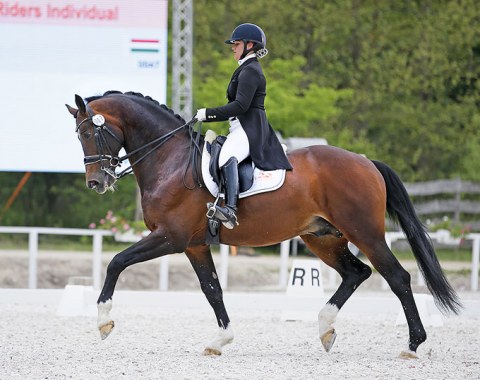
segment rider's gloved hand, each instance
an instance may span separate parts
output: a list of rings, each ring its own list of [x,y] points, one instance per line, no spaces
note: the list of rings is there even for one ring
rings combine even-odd
[[[197,120],[201,122],[206,120],[206,108],[200,108],[202,109],[198,109],[195,117]]]

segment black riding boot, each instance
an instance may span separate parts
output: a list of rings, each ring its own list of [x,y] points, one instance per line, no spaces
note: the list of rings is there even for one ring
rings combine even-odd
[[[227,229],[233,229],[235,225],[238,225],[236,214],[239,191],[238,162],[235,157],[231,157],[221,169],[225,190],[225,206],[216,205],[216,210],[215,215]]]

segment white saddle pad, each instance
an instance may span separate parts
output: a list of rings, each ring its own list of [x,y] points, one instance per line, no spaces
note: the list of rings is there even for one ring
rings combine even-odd
[[[264,171],[254,167],[254,179],[252,187],[246,191],[239,194],[239,198],[243,198],[257,194],[276,190],[282,186],[285,180],[286,170],[282,169],[271,171]],[[205,142],[202,154],[202,174],[204,182],[207,188],[214,197],[218,196],[219,191],[218,187],[214,181],[209,171],[210,153],[206,150],[207,145]],[[215,132],[208,130],[205,135],[205,141],[210,143],[214,141],[216,137]]]

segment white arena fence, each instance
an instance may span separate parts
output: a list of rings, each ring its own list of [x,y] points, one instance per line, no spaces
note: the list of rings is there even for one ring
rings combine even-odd
[[[29,289],[37,289],[38,236],[42,234],[49,235],[66,235],[93,236],[92,253],[92,276],[94,289],[100,289],[101,283],[103,237],[115,235],[110,231],[104,230],[65,228],[31,227],[8,227],[0,226],[0,233],[7,234],[28,234],[29,264]],[[286,287],[288,280],[290,249],[292,247],[295,255],[298,238],[283,241],[280,246],[279,271],[279,287]],[[463,238],[467,240],[472,240],[471,281],[471,291],[478,291],[480,250],[480,233],[472,233]],[[225,290],[228,286],[228,270],[229,246],[220,244],[220,262],[218,266],[219,278],[221,285]],[[169,269],[168,256],[160,257],[159,280],[159,290],[164,291],[168,290],[168,277]],[[451,243],[452,239],[448,231],[437,231],[429,234],[431,238],[443,243]],[[391,247],[392,243],[406,238],[403,232],[386,232],[386,242]],[[334,288],[336,284],[336,272],[329,267],[328,286]],[[420,272],[417,281],[417,285],[424,285]],[[382,287],[386,289],[389,285],[383,280]]]

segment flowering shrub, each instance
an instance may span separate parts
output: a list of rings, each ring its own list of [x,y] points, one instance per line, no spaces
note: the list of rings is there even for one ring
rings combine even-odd
[[[104,218],[100,219],[99,223],[90,223],[89,226],[90,229],[96,229],[94,228],[109,230],[115,233],[123,233],[132,232],[136,234],[141,235],[146,229],[145,225],[143,221],[137,221],[129,222],[126,218],[114,215],[113,211],[109,210]]]
[[[471,232],[471,225],[459,223],[452,220],[447,216],[444,216],[441,221],[435,223],[428,219],[427,219],[426,223],[430,231],[448,230],[452,236],[452,237],[457,238],[463,238]]]

